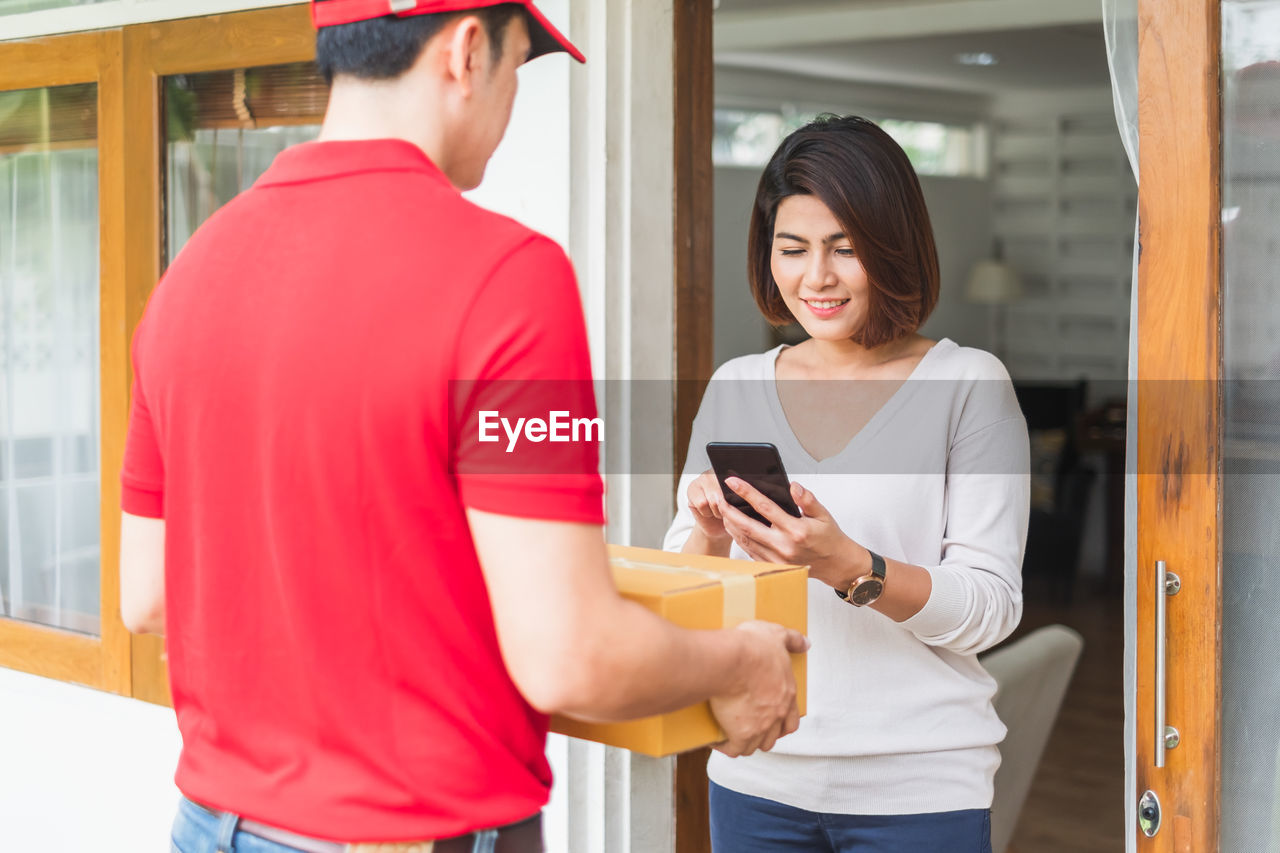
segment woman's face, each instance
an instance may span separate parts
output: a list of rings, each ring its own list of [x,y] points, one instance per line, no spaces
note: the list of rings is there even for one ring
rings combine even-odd
[[[811,337],[821,340],[848,340],[861,326],[867,311],[869,286],[866,274],[854,251],[853,243],[828,207],[815,195],[793,195],[785,198],[777,205],[771,261],[772,273],[787,307]]]

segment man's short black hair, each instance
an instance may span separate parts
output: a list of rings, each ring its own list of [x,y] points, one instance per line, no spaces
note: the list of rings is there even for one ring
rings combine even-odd
[[[387,16],[322,28],[317,32],[316,63],[326,82],[331,83],[336,75],[344,74],[367,80],[393,79],[405,73],[417,60],[426,44],[450,21],[465,15],[474,15],[482,20],[489,39],[495,61],[501,58],[506,30],[512,19],[525,12],[523,6],[515,3],[505,3],[461,12],[449,12],[403,17]]]

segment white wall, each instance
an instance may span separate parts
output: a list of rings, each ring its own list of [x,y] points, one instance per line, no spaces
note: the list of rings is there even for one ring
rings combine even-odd
[[[920,181],[934,232],[940,267],[940,295],[937,307],[921,330],[921,334],[934,339],[949,338],[961,345],[989,349],[991,324],[986,307],[965,301],[964,290],[969,271],[978,260],[989,257],[991,249],[990,183],[987,179],[922,176]]]
[[[735,357],[765,350],[771,346],[769,325],[760,314],[751,295],[747,277],[747,243],[749,222],[761,170],[753,167],[719,166],[714,169],[714,332],[713,357],[716,368]]]
[[[570,214],[571,188],[569,134],[571,60],[565,54],[556,54],[528,63],[519,69],[519,90],[506,135],[488,164],[482,184],[466,195],[479,205],[500,211],[553,238],[568,250],[570,243]],[[567,0],[545,0],[541,7],[558,20],[567,20]]]
[[[540,59],[521,72],[521,91],[510,129],[474,199],[536,227],[568,246],[581,281],[596,374],[616,379],[668,378],[673,370],[673,323],[671,6],[626,0],[543,0],[539,7],[583,48],[590,62],[582,68],[563,55]],[[171,781],[180,744],[170,710],[0,669],[0,828],[0,849],[36,853],[134,853],[163,850],[177,795]],[[545,818],[550,853],[661,853],[674,847],[674,764],[553,735],[547,749],[558,780]],[[278,4],[269,0],[115,0],[100,5],[0,20],[0,38]],[[673,499],[668,475],[610,477],[608,494],[611,542],[656,541],[672,515]],[[653,430],[607,452],[618,455],[610,469],[625,469],[625,458],[671,456],[670,430]],[[601,402],[607,418],[630,417],[630,399],[616,395]],[[656,423],[671,424],[670,410],[646,413]]]
[[[86,850],[107,853],[137,853],[168,850],[168,831],[180,796],[172,781],[181,742],[171,710],[0,668],[0,819],[4,835],[0,848],[15,853],[79,853]]]

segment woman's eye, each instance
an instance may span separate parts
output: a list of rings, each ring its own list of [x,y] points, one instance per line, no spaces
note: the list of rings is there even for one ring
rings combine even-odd
[[[844,257],[855,257],[855,251],[851,248],[846,247],[844,248],[840,248],[836,250],[838,254]]]
[[[804,250],[802,249],[782,249],[780,252],[781,255],[787,257],[797,256],[803,254]]]

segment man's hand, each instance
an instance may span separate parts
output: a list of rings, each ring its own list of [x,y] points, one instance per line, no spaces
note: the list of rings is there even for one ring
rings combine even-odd
[[[769,751],[779,738],[795,731],[799,722],[795,682],[789,655],[806,652],[810,642],[799,632],[768,622],[752,621],[739,625],[737,630],[745,634],[744,650],[750,661],[744,668],[748,676],[734,693],[711,698],[710,705],[714,716],[727,736],[725,741],[715,746],[717,750],[732,757],[751,754],[757,750]]]

